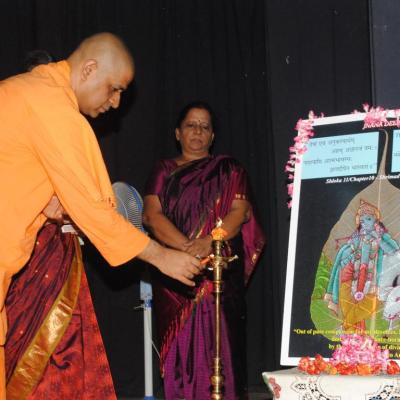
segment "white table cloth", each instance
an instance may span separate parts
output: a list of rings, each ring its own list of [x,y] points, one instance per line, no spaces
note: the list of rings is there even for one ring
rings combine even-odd
[[[264,381],[274,395],[274,399],[287,400],[400,400],[400,375],[353,376],[329,375],[324,374],[317,376],[308,375],[300,372],[297,368],[270,372],[266,372],[262,373]]]

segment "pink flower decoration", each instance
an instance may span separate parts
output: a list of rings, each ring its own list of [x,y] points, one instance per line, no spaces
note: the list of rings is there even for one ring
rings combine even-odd
[[[288,203],[288,208],[291,208],[292,204],[291,199],[293,191],[294,165],[301,162],[301,156],[305,154],[307,150],[306,144],[308,143],[310,138],[314,136],[313,125],[314,120],[318,118],[313,111],[310,111],[308,115],[308,119],[306,120],[299,119],[296,124],[295,128],[298,132],[298,135],[294,139],[294,145],[289,148],[289,161],[286,163],[285,170],[288,174],[288,183],[287,187],[289,199]],[[325,115],[321,114],[321,118]]]
[[[381,370],[385,370],[389,359],[389,351],[387,350],[381,351],[381,349],[377,342],[371,337],[367,335],[357,334],[347,334],[341,336],[341,346],[334,352],[330,361],[331,365],[336,365],[340,363],[345,363],[350,365],[365,364],[372,366],[379,366]]]
[[[389,111],[380,106],[372,107],[365,103],[363,105],[363,109],[366,114],[364,121],[365,124],[376,127],[383,126],[388,122],[387,119]],[[396,108],[393,112],[395,116],[396,120],[396,125],[400,128],[400,110]],[[353,113],[359,113],[358,110],[354,110]]]
[[[367,124],[376,124],[383,123],[387,122],[387,113],[389,112],[381,107],[377,107],[375,108],[367,106],[369,105],[365,105],[364,109],[366,113],[366,118],[365,116],[364,122]]]
[[[314,135],[313,123],[316,118],[325,117],[322,113],[319,117],[311,110],[308,115],[308,119],[306,120],[299,119],[296,124],[295,129],[299,133],[294,139],[294,145],[289,147],[289,159],[285,167],[285,171],[288,175],[288,196],[289,194],[288,208],[291,208],[292,204],[291,198],[293,191],[293,187],[289,186],[293,181],[294,177],[293,174],[295,165],[301,162],[302,157],[301,156],[305,154],[307,150],[307,144]],[[367,103],[362,104],[363,111],[367,114],[364,119],[365,124],[373,126],[384,126],[387,122],[388,110],[378,106],[374,108]],[[393,110],[396,120],[396,125],[400,128],[400,109]],[[355,110],[351,113],[356,114],[361,113],[357,110]]]
[[[287,164],[285,167],[285,172],[294,172],[294,168]]]

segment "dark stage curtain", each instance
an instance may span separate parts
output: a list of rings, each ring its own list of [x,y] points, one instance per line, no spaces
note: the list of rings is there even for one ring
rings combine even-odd
[[[400,44],[400,28],[398,22],[400,15],[400,2],[389,0],[369,0],[370,8],[371,44],[371,49],[373,62],[372,75],[372,88],[374,104],[387,108],[397,109],[400,103],[399,96],[400,82],[398,78],[398,73],[400,65],[400,57],[397,56],[397,50]]]
[[[0,78],[22,71],[24,52],[39,48],[45,49],[58,59],[66,57],[82,38],[99,31],[110,31],[122,36],[136,59],[136,81],[123,97],[120,109],[91,122],[97,134],[113,181],[120,180],[128,182],[141,191],[155,159],[176,155],[173,127],[178,109],[186,102],[195,99],[207,100],[215,108],[220,122],[214,152],[231,154],[243,163],[250,175],[261,220],[268,237],[268,245],[248,289],[248,370],[250,387],[261,386],[261,371],[280,368],[279,359],[289,217],[287,208],[284,167],[295,131],[294,126],[299,117],[305,118],[310,109],[330,115],[348,113],[371,99],[368,5],[367,0],[174,0],[115,0],[1,0],[0,5]],[[115,269],[109,269],[90,246],[86,245],[87,270],[95,305],[107,350],[117,391],[121,395],[143,395],[142,314],[133,308],[140,304],[138,286],[140,266],[137,262]]]

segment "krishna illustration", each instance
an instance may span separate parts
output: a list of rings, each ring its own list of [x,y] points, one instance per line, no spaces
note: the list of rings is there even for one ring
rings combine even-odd
[[[311,297],[310,310],[311,318],[317,330],[328,339],[335,340],[343,333],[366,333],[378,340],[385,337],[385,340],[396,341],[393,335],[398,335],[396,328],[400,328],[400,247],[396,239],[400,234],[400,190],[387,179],[382,179],[386,174],[385,168],[388,144],[388,133],[384,131],[385,143],[380,164],[375,178],[372,183],[355,195],[344,210],[339,219],[332,228],[322,249],[316,271],[314,287]]]
[[[379,208],[361,199],[355,218],[356,229],[338,251],[332,268],[329,281],[324,298],[331,310],[342,318],[342,330],[348,332],[364,332],[366,328],[366,320],[371,318],[377,310],[379,281],[382,274],[382,262],[384,254],[394,254],[400,247],[382,223]]]

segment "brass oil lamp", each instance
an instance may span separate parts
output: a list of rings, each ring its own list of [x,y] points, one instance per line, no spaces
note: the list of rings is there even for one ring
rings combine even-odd
[[[210,379],[212,392],[211,395],[211,400],[223,400],[224,377],[222,373],[223,367],[221,357],[221,303],[221,295],[223,291],[223,280],[222,275],[223,269],[227,268],[228,263],[238,258],[236,255],[231,257],[224,257],[222,254],[222,250],[224,246],[224,239],[228,233],[222,228],[222,220],[218,219],[216,226],[211,233],[213,239],[212,243],[213,253],[209,256],[208,269],[213,271],[213,290],[215,302],[215,344],[213,362],[213,373]]]

